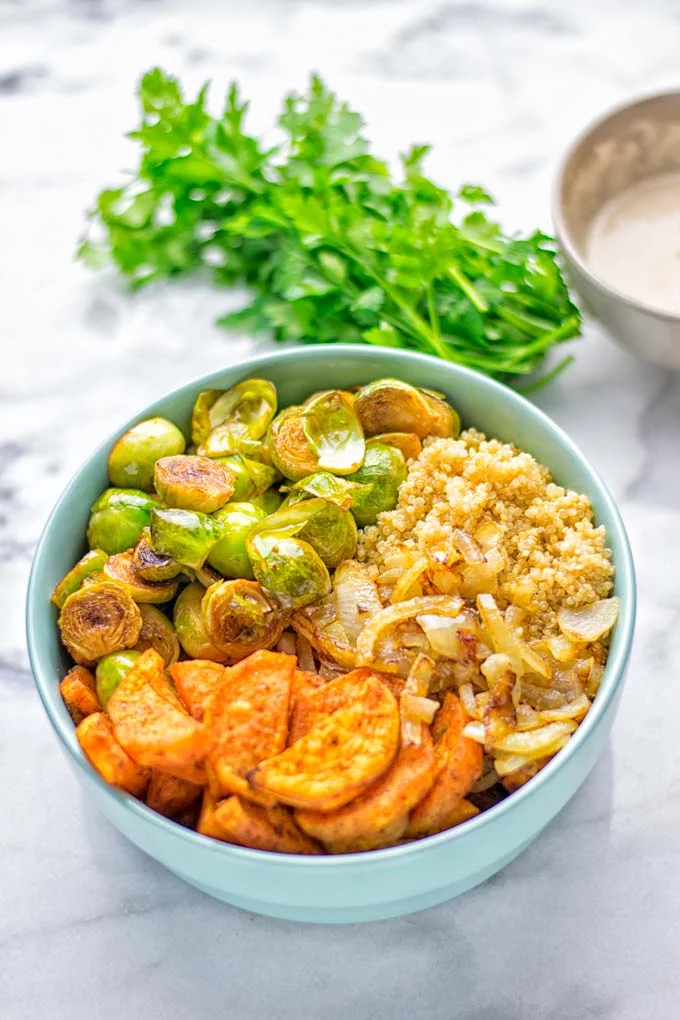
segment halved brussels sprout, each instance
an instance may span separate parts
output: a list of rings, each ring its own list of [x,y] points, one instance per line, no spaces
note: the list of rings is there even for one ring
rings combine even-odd
[[[51,601],[57,608],[61,609],[69,595],[78,590],[85,579],[100,571],[109,556],[103,549],[92,549],[81,558],[56,586],[51,597]]]
[[[316,456],[319,468],[341,474],[349,474],[358,469],[363,461],[365,444],[362,428],[352,402],[346,394],[337,389],[317,394],[305,403],[302,410],[303,430],[312,451]]]
[[[241,502],[266,491],[274,482],[277,476],[276,470],[269,465],[235,454],[227,457],[214,459],[214,463],[222,464],[231,471],[234,479],[234,490],[230,498],[230,502]]]
[[[166,667],[177,661],[179,657],[179,643],[171,622],[163,612],[152,605],[144,604],[140,608],[142,619],[142,626],[139,637],[134,650],[139,653],[152,648],[160,655]]]
[[[263,510],[266,515],[271,515],[279,509],[284,499],[276,488],[270,488],[259,496],[251,497],[249,502],[253,505]]]
[[[223,536],[209,553],[207,562],[226,578],[254,578],[246,547],[246,537],[253,526],[266,517],[265,511],[259,507],[247,502],[230,503],[215,513],[215,518],[223,527]]]
[[[231,496],[234,490],[234,476],[229,467],[208,458],[199,456],[179,455],[160,459],[156,462],[154,472],[154,484],[159,496],[167,506],[183,509],[194,510],[209,514],[223,506]]]
[[[105,490],[93,505],[87,532],[88,543],[92,549],[101,549],[109,555],[121,552],[134,546],[144,529],[150,524],[152,508],[157,504],[156,497],[135,489],[110,488]]]
[[[199,393],[193,407],[191,423],[191,434],[192,444],[197,448],[207,439],[212,427],[210,423],[209,412],[219,398],[223,395],[223,391],[217,390],[207,390]]]
[[[295,483],[292,487],[285,505],[291,505],[313,497],[319,497],[327,501],[334,503],[344,509],[350,509],[355,492],[361,489],[360,485],[345,478],[336,476],[326,471],[319,471]]]
[[[113,486],[135,488],[149,491],[153,490],[153,476],[155,462],[162,457],[183,454],[186,444],[184,436],[174,423],[162,417],[153,417],[135,425],[119,438],[111,451],[108,464],[109,476]]]
[[[372,437],[382,433],[401,432],[413,432],[421,439],[428,435],[453,436],[458,434],[460,426],[458,417],[451,407],[443,401],[400,380],[392,379],[380,379],[362,388],[356,395],[356,411],[366,436]]]
[[[393,509],[397,505],[399,487],[406,478],[408,474],[404,457],[401,451],[395,447],[371,440],[367,444],[363,466],[351,476],[351,480],[361,484],[363,489],[354,495],[351,510],[357,524],[361,527],[375,524],[379,513]]]
[[[211,457],[217,457],[247,451],[263,437],[276,412],[277,401],[276,390],[272,383],[261,379],[247,379],[239,383],[218,397],[206,413],[211,432],[200,442],[199,453]]]
[[[172,579],[160,582],[152,582],[139,575],[134,565],[134,555],[131,550],[111,556],[107,560],[102,571],[106,579],[118,584],[125,589],[135,602],[160,604],[170,601],[176,594],[178,583],[176,579]]]
[[[157,508],[152,512],[151,529],[152,544],[156,550],[169,556],[184,566],[196,569],[202,566],[212,548],[222,536],[222,529],[219,523],[211,517],[200,512],[180,509]]]
[[[296,481],[315,472],[318,467],[318,459],[311,448],[304,429],[303,408],[294,406],[283,410],[273,421],[268,434],[268,449],[273,465],[287,478]]]
[[[96,672],[96,691],[104,711],[110,698],[117,688],[121,681],[140,657],[142,651],[130,649],[123,651],[111,653],[102,657],[97,665]]]
[[[133,565],[136,573],[146,581],[158,582],[171,580],[179,575],[182,569],[181,565],[167,555],[157,552],[152,544],[150,528],[146,527],[143,531],[133,551]]]
[[[174,614],[174,625],[177,637],[185,653],[191,658],[206,659],[222,663],[226,662],[230,658],[213,644],[204,625],[201,609],[202,600],[206,590],[197,581],[186,587],[180,594],[175,603]]]
[[[331,589],[331,581],[327,568],[310,544],[294,537],[253,536],[252,530],[246,542],[255,577],[265,588],[273,592],[282,605],[292,608],[300,608],[328,594]]]
[[[420,438],[413,432],[408,433],[402,432],[390,432],[380,434],[375,436],[374,440],[388,446],[393,446],[400,450],[407,461],[418,457],[422,450],[422,444]]]
[[[202,616],[207,633],[217,648],[233,660],[243,659],[258,649],[271,648],[277,643],[284,629],[285,621],[281,607],[272,596],[268,595],[256,581],[243,579],[221,581],[208,588],[202,600]]]
[[[77,663],[87,666],[109,653],[133,647],[138,639],[142,624],[141,614],[137,605],[127,592],[116,583],[100,582],[87,585],[72,594],[66,599],[58,621],[62,642]]]
[[[357,546],[357,527],[352,513],[333,502],[324,499],[320,500],[311,499],[290,508],[291,514],[310,506],[311,502],[320,504],[299,533],[301,539],[307,542],[313,547],[327,567],[333,569],[344,560],[350,559],[355,555]]]
[[[356,550],[357,536],[356,525],[351,513],[333,502],[314,497],[289,505],[285,505],[257,525],[251,533],[255,536],[298,537],[305,542],[309,543],[327,567],[333,568],[344,559],[351,558]]]

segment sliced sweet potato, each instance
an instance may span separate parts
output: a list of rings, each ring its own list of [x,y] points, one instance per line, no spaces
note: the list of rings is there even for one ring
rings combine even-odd
[[[169,673],[183,702],[191,715],[198,721],[202,721],[208,701],[225,681],[227,676],[227,672],[224,666],[218,663],[208,660],[195,659],[178,662],[169,667]]]
[[[215,813],[217,802],[210,789],[205,789],[204,791],[200,814],[196,828],[196,831],[201,834],[216,839],[225,840],[226,836],[216,820]]]
[[[417,838],[421,838],[441,832],[445,831],[456,826],[480,813],[480,809],[466,799],[461,799],[457,804],[450,809],[448,813],[444,813],[437,816],[436,825],[431,831],[419,831]],[[410,825],[406,832],[411,832]]]
[[[94,675],[85,667],[76,664],[67,674],[60,683],[60,692],[69,713],[74,723],[78,725],[82,719],[95,712],[101,712],[102,708],[96,689],[96,681]]]
[[[166,817],[176,817],[190,807],[202,796],[203,786],[153,768],[146,798],[146,805]]]
[[[406,837],[417,837],[433,834],[451,826],[450,817],[481,775],[483,764],[483,749],[478,743],[461,734],[469,719],[459,699],[455,694],[447,693],[442,706],[435,718],[432,731],[435,742],[436,776],[433,786],[412,812],[406,833]]]
[[[209,777],[212,791],[218,797],[236,793],[266,803],[273,803],[272,798],[256,794],[246,781],[246,774],[264,759],[277,755],[286,745],[291,682],[296,666],[295,658],[282,653],[261,650],[254,653],[226,671],[226,681],[210,700],[205,711],[204,722],[210,738]]]
[[[395,845],[399,843],[408,824],[409,815],[405,814],[400,818],[396,819],[377,833],[364,836],[358,836],[345,842],[341,841],[330,841],[324,844],[327,851],[333,854],[348,853],[354,853],[373,850]]]
[[[323,683],[318,689],[310,688],[301,692],[292,704],[288,741],[290,746],[338,709],[348,707],[360,694],[367,679],[372,676],[385,683],[386,675],[372,670],[366,667],[362,667]]]
[[[365,791],[345,806],[329,813],[299,810],[296,815],[297,822],[304,831],[318,839],[335,852],[350,852],[354,850],[365,850],[393,844],[406,830],[409,813],[425,795],[433,784],[435,776],[435,758],[431,734],[424,725],[421,744],[401,747],[391,767]]]
[[[143,653],[121,682],[109,701],[107,708],[116,737],[130,756],[141,765],[160,769],[173,775],[198,784],[205,783],[204,762],[209,744],[205,728],[166,697],[158,693],[166,683],[163,660],[152,648]]]
[[[267,792],[287,805],[321,811],[331,811],[346,804],[365,789],[389,768],[397,754],[399,735],[399,712],[396,700],[387,687],[374,677],[370,677],[361,684],[351,705],[337,710],[311,729],[294,744],[277,756],[263,762],[247,774],[248,780],[255,790]]]
[[[102,712],[96,712],[83,719],[76,728],[76,736],[88,760],[105,781],[137,797],[142,797],[148,785],[150,776],[149,770],[136,763],[126,752],[115,737],[110,722]]]
[[[300,830],[294,820],[292,813],[287,809],[279,805],[267,808],[251,803],[237,796],[232,796],[217,804],[215,811],[215,821],[224,834],[223,839],[236,844],[254,849],[285,853],[318,854],[322,852],[318,843]]]

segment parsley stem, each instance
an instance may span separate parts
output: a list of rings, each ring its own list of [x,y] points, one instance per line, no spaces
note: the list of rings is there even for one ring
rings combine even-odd
[[[463,292],[477,310],[483,314],[489,311],[489,306],[485,299],[482,297],[472,283],[468,280],[457,266],[454,265],[449,268],[449,274],[453,280]]]

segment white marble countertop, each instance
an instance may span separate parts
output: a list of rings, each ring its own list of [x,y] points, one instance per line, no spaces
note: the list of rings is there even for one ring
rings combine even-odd
[[[32,686],[23,639],[23,596],[33,547],[54,499],[89,450],[123,419],[161,392],[246,355],[255,344],[220,333],[211,323],[231,298],[191,282],[130,297],[114,281],[92,276],[71,260],[85,206],[131,159],[122,132],[134,124],[133,84],[140,72],[158,61],[191,86],[212,76],[220,89],[237,75],[264,124],[286,89],[300,85],[313,67],[366,114],[377,150],[390,155],[414,140],[435,143],[430,172],[447,185],[478,179],[497,194],[502,218],[511,227],[549,226],[549,186],[560,150],[583,123],[616,99],[679,82],[680,14],[671,0],[569,0],[403,0],[250,0],[137,1],[129,0],[11,0],[0,8],[0,347],[0,769],[0,1016],[5,1020],[106,1020],[224,1016],[247,1020],[289,1015],[302,1020],[407,1018],[673,1020],[680,1011],[680,796],[680,598],[680,377],[634,361],[592,327],[573,349],[577,363],[540,397],[540,403],[579,443],[613,489],[631,534],[640,582],[639,629],[623,703],[605,756],[568,807],[528,851],[496,878],[448,905],[400,920],[341,928],[307,927],[250,916],[192,891],[120,837],[87,803],[59,750]]]

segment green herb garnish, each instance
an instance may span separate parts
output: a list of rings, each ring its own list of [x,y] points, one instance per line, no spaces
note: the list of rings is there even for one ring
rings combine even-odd
[[[313,76],[307,95],[288,95],[277,123],[285,141],[267,150],[243,128],[246,108],[234,83],[229,90],[223,115],[215,119],[205,110],[207,85],[193,102],[185,102],[177,81],[156,68],[143,77],[139,90],[143,122],[131,135],[143,148],[135,178],[124,187],[102,191],[90,218],[104,231],[103,240],[83,239],[78,255],[96,266],[112,261],[136,286],[199,269],[208,270],[217,285],[247,284],[254,296],[247,306],[218,320],[224,326],[310,343],[359,342],[420,350],[501,378],[531,373],[553,345],[579,335],[580,320],[556,262],[553,240],[539,231],[526,238],[508,238],[484,211],[493,200],[482,188],[466,184],[454,199],[424,175],[422,165],[428,146],[413,147],[401,160],[401,181],[395,181],[386,164],[370,154],[361,118]]]

